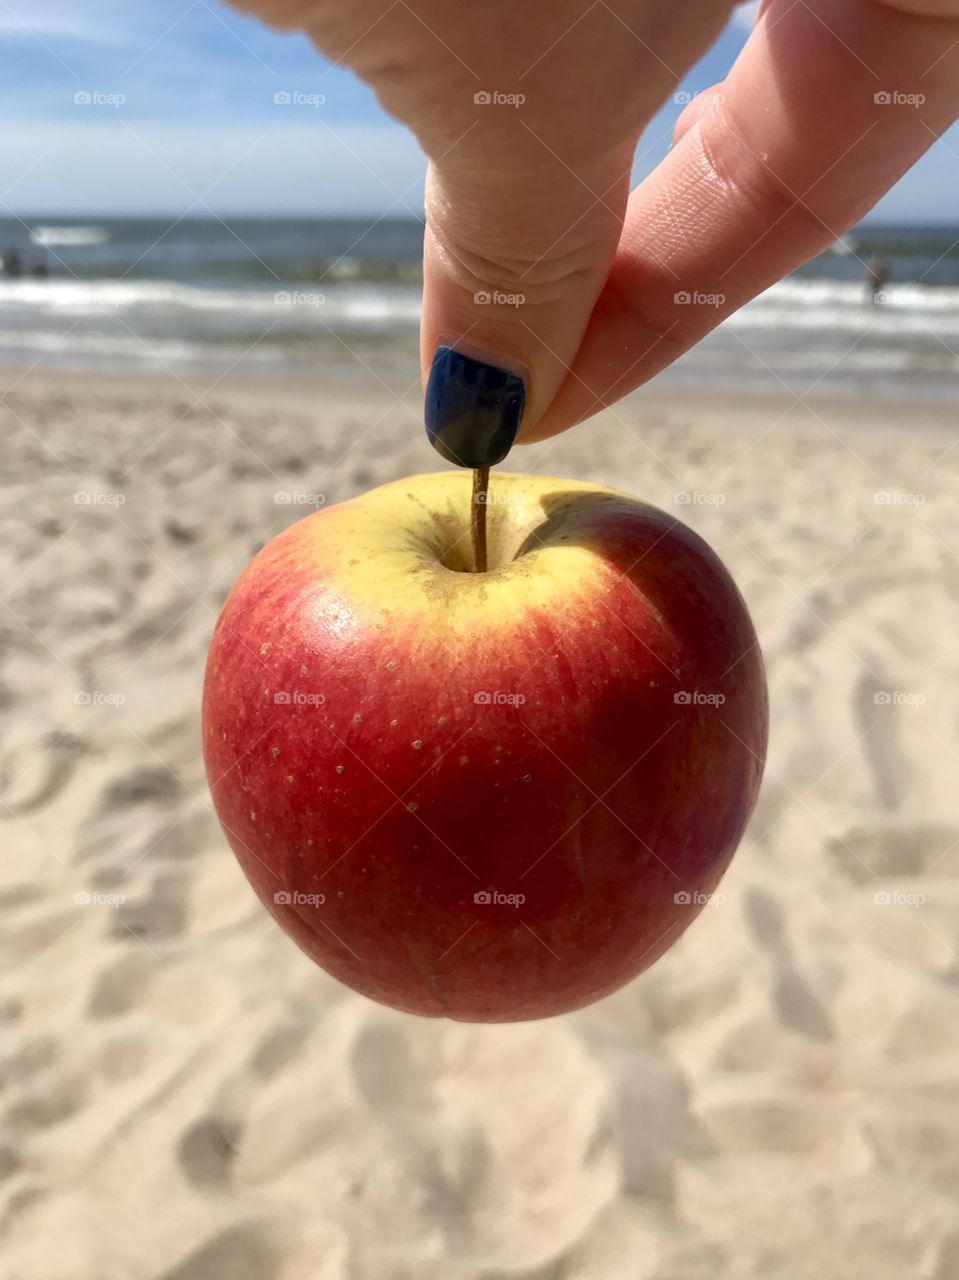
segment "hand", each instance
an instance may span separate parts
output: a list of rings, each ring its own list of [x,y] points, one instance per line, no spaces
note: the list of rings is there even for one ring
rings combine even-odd
[[[350,66],[373,87],[386,110],[411,127],[430,159],[426,191],[425,273],[421,352],[427,386],[427,423],[438,449],[453,461],[474,466],[506,455],[522,412],[521,441],[541,440],[578,422],[648,380],[754,295],[826,247],[863,216],[959,114],[959,0],[765,0],[754,31],[725,81],[695,98],[679,118],[670,154],[630,197],[627,185],[635,143],[654,112],[726,24],[732,0],[553,0],[548,4],[492,0],[235,0],[277,26],[304,28],[327,57]],[[716,295],[720,305],[700,306],[676,300],[690,294]],[[430,376],[436,351],[450,346],[463,355],[438,358]]]

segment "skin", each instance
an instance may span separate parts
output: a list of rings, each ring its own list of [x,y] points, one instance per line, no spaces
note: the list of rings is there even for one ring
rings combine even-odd
[[[766,691],[759,649],[744,604],[723,566],[702,540],[669,515],[599,486],[498,473],[488,574],[463,573],[469,562],[469,474],[446,472],[396,482],[297,522],[262,550],[233,587],[211,641],[204,696],[204,752],[213,801],[237,858],[267,908],[309,957],[356,991],[409,1013],[485,1022],[541,1018],[578,1008],[617,989],[655,961],[691,923],[733,856],[756,799],[766,747]],[[721,705],[676,703],[683,690],[723,696]],[[495,890],[525,902],[477,902],[474,895]],[[476,693],[499,691],[525,701],[477,701]]]
[[[430,160],[426,193],[425,284],[421,348],[425,371],[441,340],[526,374],[527,406],[520,437],[525,443],[555,434],[619,398],[667,365],[736,308],[824,248],[859,220],[959,115],[959,0],[765,0],[754,31],[725,82],[701,93],[681,114],[670,154],[630,196],[628,178],[633,149],[653,114],[720,32],[734,7],[726,0],[607,0],[592,7],[583,0],[517,5],[514,0],[400,0],[236,0],[239,6],[280,27],[305,29],[325,55],[352,68],[373,87],[386,109],[414,131]],[[478,89],[525,95],[520,107],[474,104]],[[476,306],[476,292],[523,294],[522,306]],[[721,295],[718,306],[676,304],[677,292]],[[917,106],[876,103],[882,91],[922,95]]]

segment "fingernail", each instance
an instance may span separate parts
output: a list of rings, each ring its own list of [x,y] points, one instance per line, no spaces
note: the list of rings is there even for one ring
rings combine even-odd
[[[523,412],[525,393],[524,380],[515,373],[470,357],[445,346],[439,346],[433,360],[425,396],[425,419],[427,435],[434,448],[447,460],[462,467],[473,468],[496,465],[505,458],[514,442]]]

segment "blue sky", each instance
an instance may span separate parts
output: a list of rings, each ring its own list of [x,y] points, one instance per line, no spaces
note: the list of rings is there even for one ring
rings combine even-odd
[[[303,37],[278,34],[212,0],[82,0],[0,0],[0,104],[5,126],[0,135],[0,213],[197,213],[418,213],[422,206],[423,158],[413,138],[382,111],[371,93],[352,75],[323,61]],[[875,216],[890,220],[956,222],[958,130],[954,128],[879,206]],[[746,36],[749,14],[743,10],[681,87],[693,93],[723,77]],[[679,107],[670,102],[654,119],[640,145],[635,172],[638,180],[665,154]],[[286,92],[299,98],[278,106],[273,95]]]

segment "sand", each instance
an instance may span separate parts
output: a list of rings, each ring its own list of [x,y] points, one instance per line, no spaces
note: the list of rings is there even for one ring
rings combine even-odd
[[[220,833],[204,790],[197,704],[207,641],[226,590],[253,549],[323,496],[329,502],[437,463],[422,437],[415,388],[401,400],[371,377],[357,387],[219,384],[198,403],[183,383],[5,374],[1,410],[4,470],[0,926],[0,1277],[4,1280],[532,1280],[870,1280],[959,1277],[959,802],[957,798],[959,646],[959,489],[954,411],[856,402],[751,400],[647,391],[567,437],[515,454],[515,466],[623,486],[689,520],[727,560],[753,612],[768,664],[773,714],[769,765],[759,807],[718,899],[662,962],[621,993],[573,1017],[492,1029],[410,1019],[353,996],[299,955],[254,899]]]

